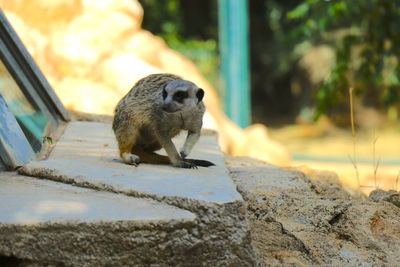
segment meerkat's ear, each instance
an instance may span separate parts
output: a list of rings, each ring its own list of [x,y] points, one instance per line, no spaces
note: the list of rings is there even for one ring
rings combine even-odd
[[[198,97],[198,102],[201,102],[204,96],[204,90],[200,88],[199,89],[196,94],[197,99]]]

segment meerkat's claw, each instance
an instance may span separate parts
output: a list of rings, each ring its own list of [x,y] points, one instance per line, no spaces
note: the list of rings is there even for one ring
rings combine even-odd
[[[186,164],[187,162],[187,166],[190,166],[186,168],[194,169],[198,169],[197,165],[194,163],[185,161]]]
[[[131,165],[138,166],[140,162],[140,158],[136,155],[129,153],[126,152],[122,154],[122,158],[124,162],[125,163]]]
[[[197,168],[196,164],[190,162],[184,161],[180,162],[177,164],[173,166],[181,168],[193,169],[197,169],[198,167]]]
[[[198,169],[198,167],[196,165],[192,164],[191,169]]]

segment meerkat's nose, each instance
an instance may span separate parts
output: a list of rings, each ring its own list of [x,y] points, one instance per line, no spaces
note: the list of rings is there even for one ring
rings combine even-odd
[[[166,112],[171,113],[176,111],[176,108],[170,103],[166,103],[162,105],[162,110]]]

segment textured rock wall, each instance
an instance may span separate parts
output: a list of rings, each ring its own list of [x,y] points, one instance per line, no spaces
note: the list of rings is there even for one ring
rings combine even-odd
[[[310,177],[295,169],[283,169],[253,160],[236,159],[232,158],[228,162],[232,176],[246,202],[250,221],[250,226],[253,243],[268,264],[274,266],[398,266],[400,254],[400,216],[399,193],[394,191],[385,192],[381,190],[374,191],[368,199],[356,198],[351,197],[341,186],[337,177],[334,173],[319,171],[313,171]]]

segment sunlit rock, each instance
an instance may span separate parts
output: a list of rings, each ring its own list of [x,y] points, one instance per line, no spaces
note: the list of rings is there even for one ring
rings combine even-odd
[[[56,85],[56,91],[58,95],[62,95],[62,100],[66,108],[80,111],[101,114],[113,114],[115,107],[120,99],[120,94],[112,88],[101,83],[97,83],[91,80],[79,78],[79,79],[67,77]],[[64,93],[68,91],[68,94]]]
[[[160,73],[164,71],[156,68],[137,58],[134,54],[128,53],[118,53],[104,61],[101,65],[100,74],[104,82],[116,89],[120,94],[126,94],[133,86],[138,80],[150,74],[155,73]]]

